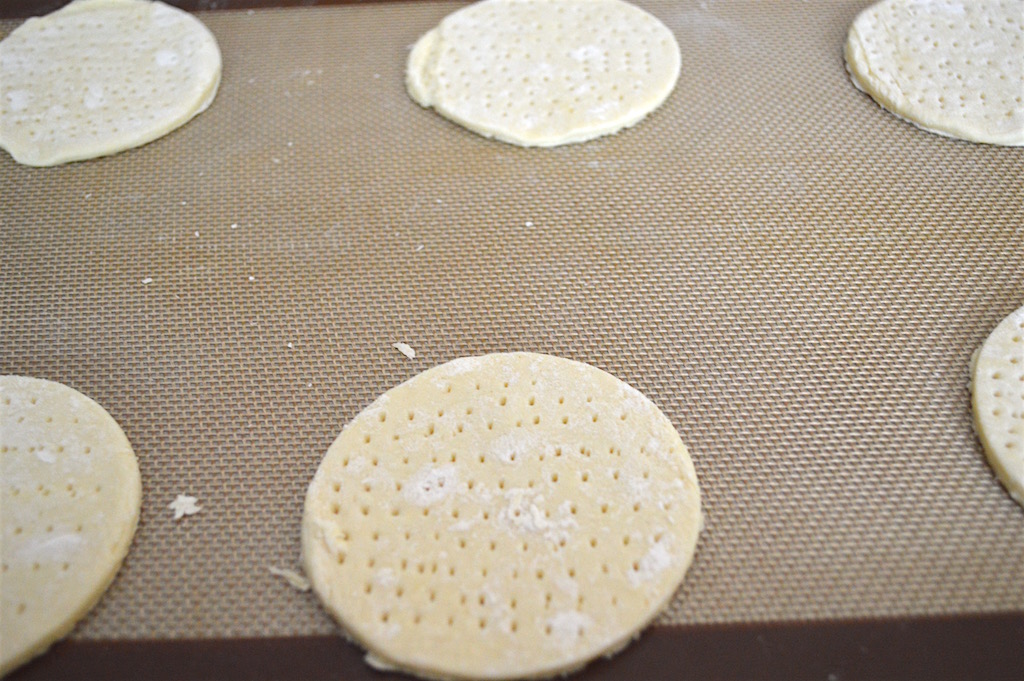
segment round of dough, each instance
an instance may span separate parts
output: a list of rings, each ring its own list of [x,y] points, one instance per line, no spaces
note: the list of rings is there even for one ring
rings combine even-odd
[[[522,146],[552,146],[588,140],[634,125],[663,102],[674,88],[680,69],[680,50],[672,32],[655,17],[621,0],[484,0],[451,14],[416,43],[408,60],[407,87],[412,99],[479,134]]]
[[[126,437],[112,417],[93,400],[62,384],[27,377],[1,376],[0,381],[0,506],[2,575],[0,587],[0,676],[30,659],[64,635],[92,608],[113,580],[132,540],[140,511],[141,487],[138,463]]]
[[[369,653],[369,661],[429,678],[472,679],[546,677],[574,670],[597,656],[618,651],[671,600],[691,563],[701,525],[700,492],[692,460],[669,420],[649,399],[627,384],[592,366],[546,355],[515,352],[458,359],[429,370],[386,392],[346,426],[327,452],[308,490],[302,527],[302,548],[306,574],[326,608]]]
[[[995,328],[973,358],[972,377],[972,404],[976,428],[991,466],[1014,499],[1024,506],[1024,306],[1006,318]]]
[[[34,166],[47,166],[103,156],[145,144],[176,129],[207,108],[215,97],[221,75],[221,57],[215,38],[201,22],[189,14],[165,4],[146,0],[78,0],[47,16],[27,20],[0,43],[0,144],[17,162]]]
[[[1011,146],[1024,146],[1024,17],[1021,0],[885,0],[864,10],[852,24],[845,47],[845,60],[854,84],[890,112],[928,131],[969,141]]]

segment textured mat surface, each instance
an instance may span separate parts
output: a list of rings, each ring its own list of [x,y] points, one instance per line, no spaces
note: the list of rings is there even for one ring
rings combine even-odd
[[[114,157],[53,168],[26,168],[0,156],[0,371],[60,380],[98,400],[121,424],[139,456],[144,488],[142,522],[123,571],[102,603],[73,634],[77,638],[218,637],[317,634],[336,630],[311,595],[295,591],[267,568],[298,568],[299,524],[305,489],[322,456],[343,425],[375,396],[423,369],[461,355],[511,349],[548,352],[596,364],[644,391],[670,416],[690,448],[703,486],[707,526],[691,572],[663,622],[710,623],[1024,610],[1024,513],[995,481],[971,427],[967,383],[968,358],[1001,318],[1024,303],[1024,150],[973,145],[928,134],[890,116],[850,85],[840,54],[847,26],[866,1],[782,2],[639,2],[673,29],[684,52],[680,83],[665,104],[637,127],[591,143],[549,150],[521,149],[480,138],[413,104],[404,92],[403,73],[408,46],[459,3],[422,3],[200,13],[220,42],[225,68],[219,97],[207,112],[164,139]],[[179,493],[197,496],[202,512],[175,523],[167,506]],[[390,346],[404,340],[418,351],[411,361]]]

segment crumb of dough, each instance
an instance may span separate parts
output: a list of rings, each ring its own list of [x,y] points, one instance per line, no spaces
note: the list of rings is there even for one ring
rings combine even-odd
[[[415,358],[416,354],[415,350],[409,345],[403,342],[395,342],[392,346],[406,357],[411,359]]]
[[[168,505],[168,508],[174,511],[174,520],[179,520],[186,516],[194,515],[200,511],[202,507],[197,505],[197,498],[185,495],[178,495],[173,502]]]
[[[276,576],[284,578],[290,586],[300,591],[305,592],[309,591],[311,588],[310,582],[301,574],[293,570],[285,568],[278,568],[274,566],[269,566],[268,569],[270,573]]]
[[[378,656],[373,654],[372,652],[367,652],[364,656],[364,662],[373,669],[383,672],[391,672],[400,671],[398,668],[390,664]]]

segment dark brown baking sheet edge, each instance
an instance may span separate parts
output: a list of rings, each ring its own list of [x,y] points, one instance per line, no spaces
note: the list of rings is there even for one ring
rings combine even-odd
[[[1024,612],[914,618],[653,627],[617,657],[593,663],[573,679],[584,681],[612,679],[682,680],[691,679],[812,679],[835,681],[862,679],[1005,679],[1024,680]],[[11,681],[66,679],[224,680],[295,679],[344,681],[402,679],[406,676],[376,672],[363,664],[361,651],[337,636],[195,640],[109,641],[66,640],[57,644],[46,654],[7,677]],[[348,4],[388,0],[165,0],[189,11]],[[68,0],[6,0],[0,4],[0,18],[19,18],[44,14],[67,4]]]
[[[1024,612],[905,619],[651,627],[640,639],[617,656],[595,662],[574,678],[584,681],[643,678],[647,681],[781,678],[844,681],[859,679],[1003,679],[1018,681],[1024,678]],[[361,650],[338,637],[311,637],[162,641],[64,641],[9,677],[9,681],[68,679],[146,679],[153,681],[216,679],[225,681],[287,679],[346,681],[404,679],[410,677],[374,671],[363,663]]]
[[[201,11],[222,10],[260,9],[290,7],[304,7],[391,2],[396,0],[160,0],[166,3],[191,12]],[[0,19],[13,19],[44,15],[57,10],[72,1],[70,0],[3,0],[0,4]],[[408,2],[413,0],[398,0]]]

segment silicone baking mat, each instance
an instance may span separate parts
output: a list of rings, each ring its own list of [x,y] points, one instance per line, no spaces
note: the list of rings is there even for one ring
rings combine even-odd
[[[223,83],[211,108],[166,138],[115,156],[51,168],[28,168],[0,156],[0,371],[59,380],[97,399],[123,426],[139,458],[144,487],[141,522],[126,564],[102,602],[71,635],[73,640],[218,639],[334,635],[338,630],[311,594],[297,592],[268,568],[299,568],[299,526],[305,489],[328,446],[348,420],[380,393],[430,366],[464,355],[511,350],[547,352],[595,364],[641,389],[666,412],[691,450],[702,486],[706,524],[692,570],[660,624],[706,625],[1024,613],[1024,512],[995,480],[971,426],[967,369],[970,356],[1000,319],[1024,303],[1024,150],[966,143],[923,132],[885,112],[850,84],[840,52],[847,28],[866,0],[749,2],[638,1],[674,31],[682,50],[682,77],[666,103],[637,126],[612,137],[554,149],[523,149],[475,136],[411,102],[404,89],[404,65],[411,43],[461,3],[425,2],[200,12],[224,53]],[[196,496],[202,512],[175,523],[168,505],[179,493]],[[399,340],[417,350],[411,361],[391,347]]]

